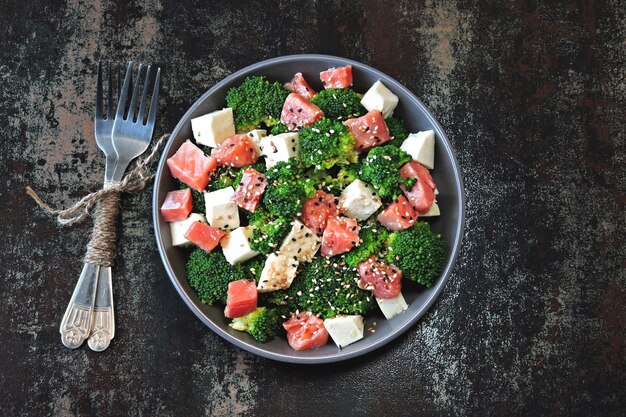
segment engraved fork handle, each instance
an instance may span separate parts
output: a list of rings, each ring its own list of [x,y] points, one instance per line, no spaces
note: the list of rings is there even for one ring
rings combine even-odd
[[[111,268],[107,266],[101,266],[98,276],[95,303],[92,315],[91,329],[88,341],[88,346],[95,351],[103,351],[108,347],[115,334],[114,312]]]
[[[110,266],[101,266],[99,271],[97,287],[94,308],[92,315],[91,329],[88,341],[88,346],[95,351],[103,351],[108,347],[115,334],[114,306],[112,284],[112,275]],[[121,179],[128,165],[127,161],[118,159],[117,163],[110,169],[105,169],[105,186],[109,186],[117,184]],[[105,220],[113,224],[117,223],[118,211],[111,213],[106,213],[110,216]],[[115,240],[115,235],[111,238]]]
[[[93,310],[99,271],[101,267],[92,263],[85,263],[79,279],[72,296],[61,323],[60,330],[62,342],[66,347],[73,349],[78,348],[86,340],[89,335],[91,324],[91,319]]]
[[[101,266],[99,271],[91,323],[91,328],[89,333],[88,346],[94,351],[103,351],[108,347],[115,334],[114,309],[112,283],[112,276],[110,262]],[[107,201],[103,201],[101,206],[96,209],[96,225],[103,224],[108,225],[102,228],[98,227],[99,230],[107,229],[107,236],[102,246],[96,248],[99,250],[110,251],[107,257],[111,262],[114,255],[115,249],[116,235],[115,230],[119,215],[119,194],[109,194]],[[111,182],[107,182],[105,186],[113,184]],[[96,239],[92,236],[92,242]]]
[[[107,348],[115,334],[111,271],[109,264],[114,254],[116,237],[115,226],[119,212],[119,194],[113,193],[106,196],[106,200],[99,203],[95,213],[95,223],[84,267],[64,316],[61,323],[60,330],[62,342],[66,347],[74,349],[80,347],[83,342],[89,338],[88,344],[93,351],[101,351]],[[98,230],[103,230],[103,224],[108,224],[106,236],[95,237]],[[102,258],[109,258],[105,263]],[[104,266],[97,265],[104,262]]]

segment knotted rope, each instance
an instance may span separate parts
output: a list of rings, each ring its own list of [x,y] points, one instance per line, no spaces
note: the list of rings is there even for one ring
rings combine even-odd
[[[116,227],[119,210],[120,193],[124,192],[133,193],[144,189],[148,181],[155,176],[148,173],[146,168],[154,159],[162,144],[169,138],[169,134],[165,134],[154,144],[149,155],[143,159],[138,159],[134,168],[125,175],[119,183],[107,186],[97,191],[91,193],[82,198],[72,206],[66,209],[54,209],[44,202],[31,187],[26,186],[26,193],[33,198],[38,205],[50,214],[55,215],[60,225],[71,225],[85,220],[90,214],[91,209],[96,206],[94,214],[94,225],[84,261],[102,266],[111,266],[115,255],[116,239]]]

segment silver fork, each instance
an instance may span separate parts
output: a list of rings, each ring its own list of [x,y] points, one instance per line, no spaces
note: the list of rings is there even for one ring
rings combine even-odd
[[[140,126],[133,128],[127,124],[133,122],[136,102],[141,78],[141,64],[139,68],[137,81],[133,90],[131,102],[128,107],[128,118],[124,118],[129,89],[131,89],[132,60],[128,65],[123,87],[119,88],[120,75],[118,70],[118,106],[115,119],[113,119],[112,74],[109,65],[109,83],[107,116],[103,116],[102,70],[99,64],[96,105],[95,128],[96,142],[106,156],[105,175],[105,187],[114,185],[120,181],[130,161],[145,151],[151,139],[155,124],[160,78],[160,69],[158,69],[154,85],[148,120],[144,123],[150,68],[146,71],[146,77],[138,115],[135,124]],[[62,321],[60,329],[63,344],[69,348],[78,348],[88,336],[90,349],[98,351],[106,349],[114,335],[115,329],[114,322],[111,269],[86,262]],[[142,146],[124,147],[124,141],[119,141],[119,153],[113,141],[117,130],[122,138],[131,137],[136,143],[138,138]],[[123,122],[116,126],[116,120]]]
[[[90,323],[88,346],[95,351],[101,351],[107,348],[115,334],[114,307],[113,300],[111,267],[107,266],[100,266],[97,278],[96,291]],[[105,175],[104,186],[109,186],[108,181],[118,164],[118,158],[112,143],[112,135],[114,120],[113,87],[112,83],[113,77],[112,68],[109,62],[108,71],[108,91],[106,115],[103,114],[102,69],[100,63],[98,67],[98,75],[96,105],[94,125],[96,143],[105,155]],[[121,81],[120,66],[116,66],[117,80],[117,95],[120,99]]]
[[[119,183],[130,162],[139,155],[143,154],[148,147],[153,134],[156,116],[160,79],[160,68],[158,68],[154,83],[149,113],[147,119],[144,123],[147,106],[147,97],[151,71],[151,65],[146,68],[142,95],[139,104],[139,109],[135,118],[137,99],[142,79],[142,71],[143,65],[139,64],[134,90],[132,86],[132,60],[128,65],[123,86],[120,92],[118,107],[113,123],[110,144],[115,151],[116,159],[113,170],[105,175],[105,186],[111,186]],[[95,351],[101,351],[107,348],[115,334],[112,288],[112,279],[110,267],[100,267],[91,334],[88,341],[89,347]],[[128,94],[132,88],[132,95],[127,111],[126,106]]]
[[[98,285],[99,281],[103,290],[107,279],[101,279],[99,275],[105,275],[107,269],[110,283],[110,268],[100,266],[90,263],[85,264],[61,323],[60,330],[62,337],[62,343],[69,348],[78,348],[90,335],[93,322],[94,303],[98,292],[103,292]],[[102,66],[99,62],[98,69],[96,104],[96,110],[94,120],[94,135],[98,146],[105,155],[105,185],[106,178],[110,177],[117,162],[117,156],[113,147],[111,137],[113,126],[113,110],[114,106],[113,97],[113,72],[110,62],[108,66],[108,95],[106,115],[103,114],[103,95]],[[118,98],[121,85],[121,75],[118,67],[117,74]]]

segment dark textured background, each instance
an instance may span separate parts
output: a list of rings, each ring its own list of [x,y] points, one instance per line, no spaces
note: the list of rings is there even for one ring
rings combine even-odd
[[[384,4],[378,1],[257,2],[160,1],[150,5],[137,1],[0,1],[0,165],[2,169],[0,217],[2,277],[0,284],[0,415],[116,416],[247,415],[277,416],[336,415],[558,415],[609,416],[626,415],[626,257],[625,248],[626,10],[622,1],[521,2],[407,1]],[[98,187],[104,163],[92,137],[95,65],[99,59],[135,60],[162,65],[165,71],[157,133],[171,130],[188,106],[215,82],[241,67],[269,57],[302,52],[328,53],[352,58],[374,66],[403,82],[429,106],[446,130],[458,154],[467,187],[467,224],[463,248],[456,270],[437,304],[409,333],[378,352],[340,365],[305,367],[274,363],[232,347],[203,326],[179,299],[162,268],[152,233],[149,192],[123,198],[123,227],[114,284],[117,306],[117,333],[113,345],[102,355],[83,348],[71,352],[61,346],[58,325],[76,280],[90,224],[60,229],[25,196],[23,186],[31,184],[59,207]]]

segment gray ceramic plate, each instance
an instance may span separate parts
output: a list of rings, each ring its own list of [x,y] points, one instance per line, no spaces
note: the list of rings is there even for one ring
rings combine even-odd
[[[371,352],[399,336],[420,319],[436,300],[451,273],[460,247],[464,222],[464,193],[461,175],[451,146],[443,130],[430,112],[412,93],[399,83],[381,72],[360,63],[337,57],[321,55],[293,55],[266,60],[245,68],[229,76],[211,88],[195,102],[179,122],[164,150],[156,174],[153,199],[153,215],[157,244],[166,270],[174,286],[188,307],[210,328],[225,339],[250,352],[279,361],[310,364],[341,361]],[[359,92],[365,92],[371,84],[380,79],[400,99],[395,114],[401,116],[410,132],[432,129],[436,132],[436,160],[433,176],[440,192],[437,200],[441,210],[441,217],[429,220],[434,231],[443,235],[446,243],[446,264],[441,276],[432,288],[426,289],[404,281],[403,295],[410,306],[408,310],[388,322],[378,310],[367,316],[366,328],[377,322],[374,333],[367,332],[364,339],[340,350],[332,341],[322,348],[300,352],[291,349],[284,338],[276,338],[268,343],[258,343],[246,334],[228,328],[228,319],[223,317],[223,306],[206,306],[199,300],[185,278],[185,259],[183,251],[172,246],[169,228],[160,215],[159,209],[167,192],[175,188],[175,182],[166,167],[166,159],[173,155],[185,140],[192,137],[190,119],[225,107],[225,96],[228,89],[241,83],[246,76],[263,75],[274,81],[286,82],[297,72],[302,72],[314,89],[319,90],[323,88],[319,79],[319,72],[332,67],[347,65],[353,65],[354,89]]]

